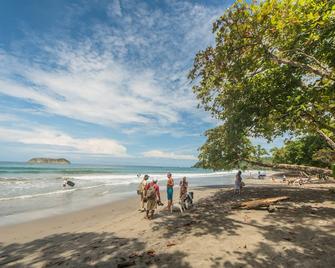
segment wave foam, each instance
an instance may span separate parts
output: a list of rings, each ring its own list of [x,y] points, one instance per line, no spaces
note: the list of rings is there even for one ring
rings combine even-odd
[[[92,180],[113,181],[117,181],[125,183],[125,184],[138,182],[139,180],[137,176],[137,174],[105,174],[104,175],[98,174],[93,174],[91,175],[80,175],[71,177],[71,179],[80,180],[87,180],[91,181]],[[178,179],[180,179],[185,176],[188,178],[219,177],[221,176],[233,174],[237,172],[238,171],[233,170],[233,171],[214,172],[208,173],[173,173],[173,178]],[[147,174],[151,177],[149,178],[154,178],[160,180],[166,180],[166,173],[155,173],[151,174],[149,173]],[[141,179],[143,176],[142,174]]]
[[[59,194],[62,194],[68,192],[72,192],[77,190],[79,189],[65,189],[61,190],[51,192],[41,193],[40,193],[28,195],[24,195],[8,197],[0,198],[0,201],[6,201],[18,199],[23,199],[39,197],[44,196]]]

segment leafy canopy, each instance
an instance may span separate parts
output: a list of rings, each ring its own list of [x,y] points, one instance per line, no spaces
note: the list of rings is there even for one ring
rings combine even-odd
[[[243,1],[237,1],[214,23],[215,45],[197,53],[189,78],[195,83],[193,89],[202,106],[223,122],[223,126],[207,131],[207,143],[200,148],[199,165],[214,168],[230,168],[242,160],[255,157],[255,151],[247,137],[264,137],[270,140],[286,132],[298,134],[307,133],[321,133],[322,137],[334,142],[335,122],[334,118],[335,112],[335,1],[313,0],[267,0],[259,2],[249,3]]]
[[[330,163],[334,160],[334,155],[329,153],[328,147],[326,142],[318,136],[313,135],[309,135],[293,140],[288,140],[282,148],[275,148],[272,150],[273,160],[274,163],[285,163],[292,164],[307,165],[321,167],[329,167]],[[328,158],[324,157],[328,155]],[[322,156],[322,158],[319,157]]]

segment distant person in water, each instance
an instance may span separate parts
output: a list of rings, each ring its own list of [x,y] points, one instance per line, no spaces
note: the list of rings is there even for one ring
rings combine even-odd
[[[237,194],[241,194],[242,186],[242,175],[241,177],[242,172],[241,171],[237,171],[239,172],[236,174],[235,182],[235,186],[234,193]]]
[[[180,199],[182,200],[186,198],[187,191],[188,189],[188,184],[186,176],[185,178],[184,176],[180,182]]]
[[[157,183],[157,179],[154,179],[153,181],[145,185],[144,196],[147,201],[146,218],[148,219],[152,219],[156,208],[157,208],[157,204],[161,205],[160,194],[159,187]]]
[[[66,178],[64,178],[63,183],[63,188],[66,188],[68,179]]]
[[[172,211],[173,197],[173,193],[174,181],[172,177],[172,175],[169,171],[169,173],[167,173],[167,179],[168,177],[167,184],[167,201],[168,199],[167,210],[169,210],[171,213]]]
[[[144,208],[145,201],[144,194],[145,188],[147,184],[148,178],[149,180],[149,175],[144,175],[144,176],[139,185],[137,193],[138,193],[139,196],[140,194],[140,207],[139,211],[143,212],[144,210],[145,212],[145,206]],[[140,178],[140,175],[138,175],[138,178]]]

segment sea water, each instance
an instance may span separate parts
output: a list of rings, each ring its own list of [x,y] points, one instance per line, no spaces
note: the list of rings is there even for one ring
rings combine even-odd
[[[235,171],[223,172],[215,172],[208,170],[195,168],[173,167],[137,166],[90,165],[79,164],[63,165],[59,165],[16,163],[0,162],[0,225],[11,224],[48,216],[82,209],[135,195],[140,180],[136,174],[141,174],[141,178],[145,174],[149,174],[151,179],[156,178],[163,191],[166,181],[166,173],[171,172],[175,180],[175,184],[178,185],[181,178],[186,176],[190,186],[225,185],[233,184]],[[65,177],[75,183],[74,187],[62,187]]]

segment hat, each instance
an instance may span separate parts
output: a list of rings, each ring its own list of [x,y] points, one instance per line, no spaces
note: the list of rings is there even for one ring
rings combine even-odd
[[[145,175],[144,178],[144,180],[148,180],[149,179],[149,175]]]
[[[159,181],[156,179],[151,180],[155,183],[157,183]]]

